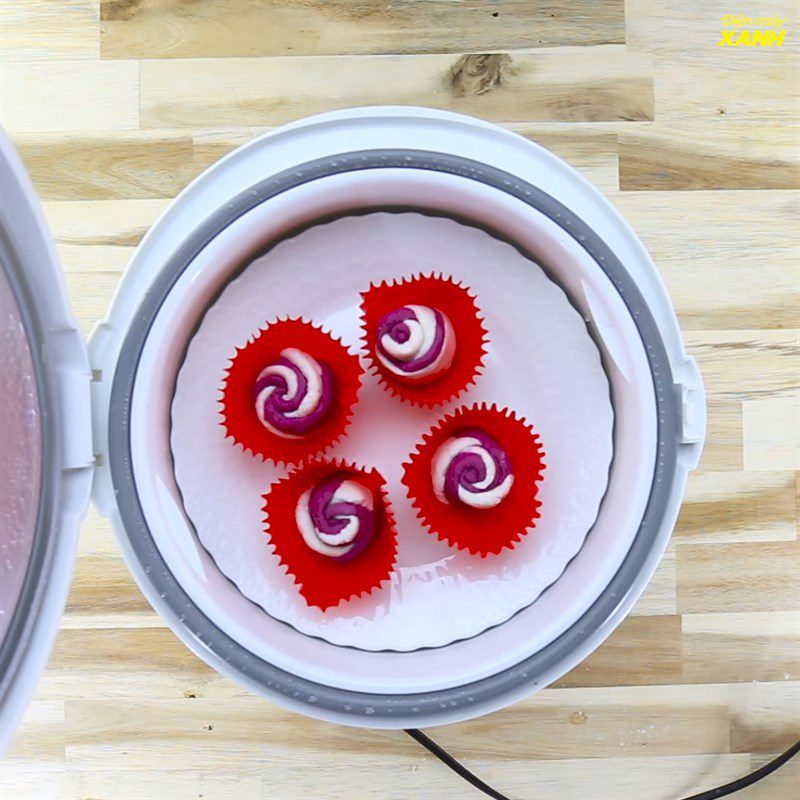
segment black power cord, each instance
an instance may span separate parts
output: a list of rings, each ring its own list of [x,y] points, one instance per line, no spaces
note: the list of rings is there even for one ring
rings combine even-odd
[[[467,782],[494,800],[512,800],[480,779],[443,748],[418,729],[405,729],[405,732]],[[800,740],[782,754],[759,769],[730,783],[708,790],[684,799],[685,800],[716,800],[741,790],[757,782],[773,772],[787,762],[800,751]]]

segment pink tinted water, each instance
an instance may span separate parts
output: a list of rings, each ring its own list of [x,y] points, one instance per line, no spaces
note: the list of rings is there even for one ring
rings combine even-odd
[[[0,642],[4,639],[12,618],[30,559],[36,526],[40,486],[40,420],[38,396],[29,342],[23,326],[19,308],[4,271],[0,268]]]

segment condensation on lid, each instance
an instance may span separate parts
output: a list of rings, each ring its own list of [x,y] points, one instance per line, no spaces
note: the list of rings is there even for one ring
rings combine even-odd
[[[40,410],[30,345],[22,320],[19,306],[3,267],[0,271],[0,644],[5,638],[23,585],[32,550],[36,528],[40,489],[41,461]]]

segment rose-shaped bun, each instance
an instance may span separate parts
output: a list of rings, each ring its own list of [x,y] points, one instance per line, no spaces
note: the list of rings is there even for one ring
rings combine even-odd
[[[302,319],[282,319],[270,323],[235,353],[225,374],[222,389],[222,424],[228,436],[245,450],[276,463],[297,463],[303,459],[320,455],[341,438],[347,428],[358,393],[362,372],[357,357],[348,352],[342,343],[320,328]]]
[[[372,592],[390,577],[396,556],[396,536],[393,519],[382,476],[376,469],[369,470],[346,462],[314,459],[289,472],[287,476],[275,482],[264,496],[265,530],[272,549],[308,604],[325,610],[351,598]]]
[[[481,368],[485,352],[486,333],[475,299],[464,286],[440,275],[419,275],[408,278],[375,284],[362,294],[362,323],[364,352],[373,370],[387,389],[401,399],[420,406],[434,406],[455,398],[474,382]]]
[[[408,305],[391,311],[384,316],[378,325],[376,356],[380,363],[399,380],[424,383],[434,381],[451,367],[456,348],[456,336],[449,318],[437,308],[417,305]]]
[[[360,554],[371,542],[376,530],[376,499],[370,489],[357,480],[340,472],[325,479],[305,491],[300,497],[295,509],[295,519],[299,530],[305,542],[312,550],[325,556],[343,561],[351,560]]]
[[[423,438],[404,466],[403,481],[419,517],[429,532],[452,545],[482,556],[498,553],[505,548],[513,548],[534,525],[539,515],[538,485],[545,467],[544,454],[539,439],[529,424],[508,410],[482,404],[463,407],[444,417]]]
[[[435,496],[442,502],[477,509],[495,508],[508,496],[513,485],[514,477],[507,453],[495,440],[484,431],[477,429],[464,429],[443,443],[434,455],[432,465],[432,479]]]
[[[301,438],[312,432],[330,411],[335,399],[334,375],[327,363],[318,361],[311,355],[296,348],[285,348],[275,361],[265,367],[258,376],[254,388],[256,413],[262,425],[273,433],[284,438]]]

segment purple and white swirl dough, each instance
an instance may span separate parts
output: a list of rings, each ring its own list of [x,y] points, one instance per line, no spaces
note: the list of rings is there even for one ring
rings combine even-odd
[[[334,380],[332,371],[325,363],[319,362],[306,352],[295,348],[285,348],[277,360],[263,369],[257,378],[254,388],[254,399],[257,416],[262,425],[273,433],[284,438],[301,438],[313,430],[330,411],[334,398]]]
[[[456,339],[452,324],[446,315],[438,309],[420,305],[407,305],[394,310],[385,315],[378,324],[376,355],[382,365],[398,377],[410,381],[432,380],[450,367],[455,353]]]
[[[432,461],[432,478],[435,495],[441,502],[453,505],[461,505],[476,509],[487,509],[496,507],[506,498],[512,488],[514,477],[507,454],[493,438],[480,429],[467,429],[445,441],[437,451]]]
[[[355,480],[335,475],[303,493],[299,499],[295,512],[296,524],[305,542],[312,550],[329,557],[346,561],[352,560],[366,548],[377,531],[375,501],[372,491]]]

